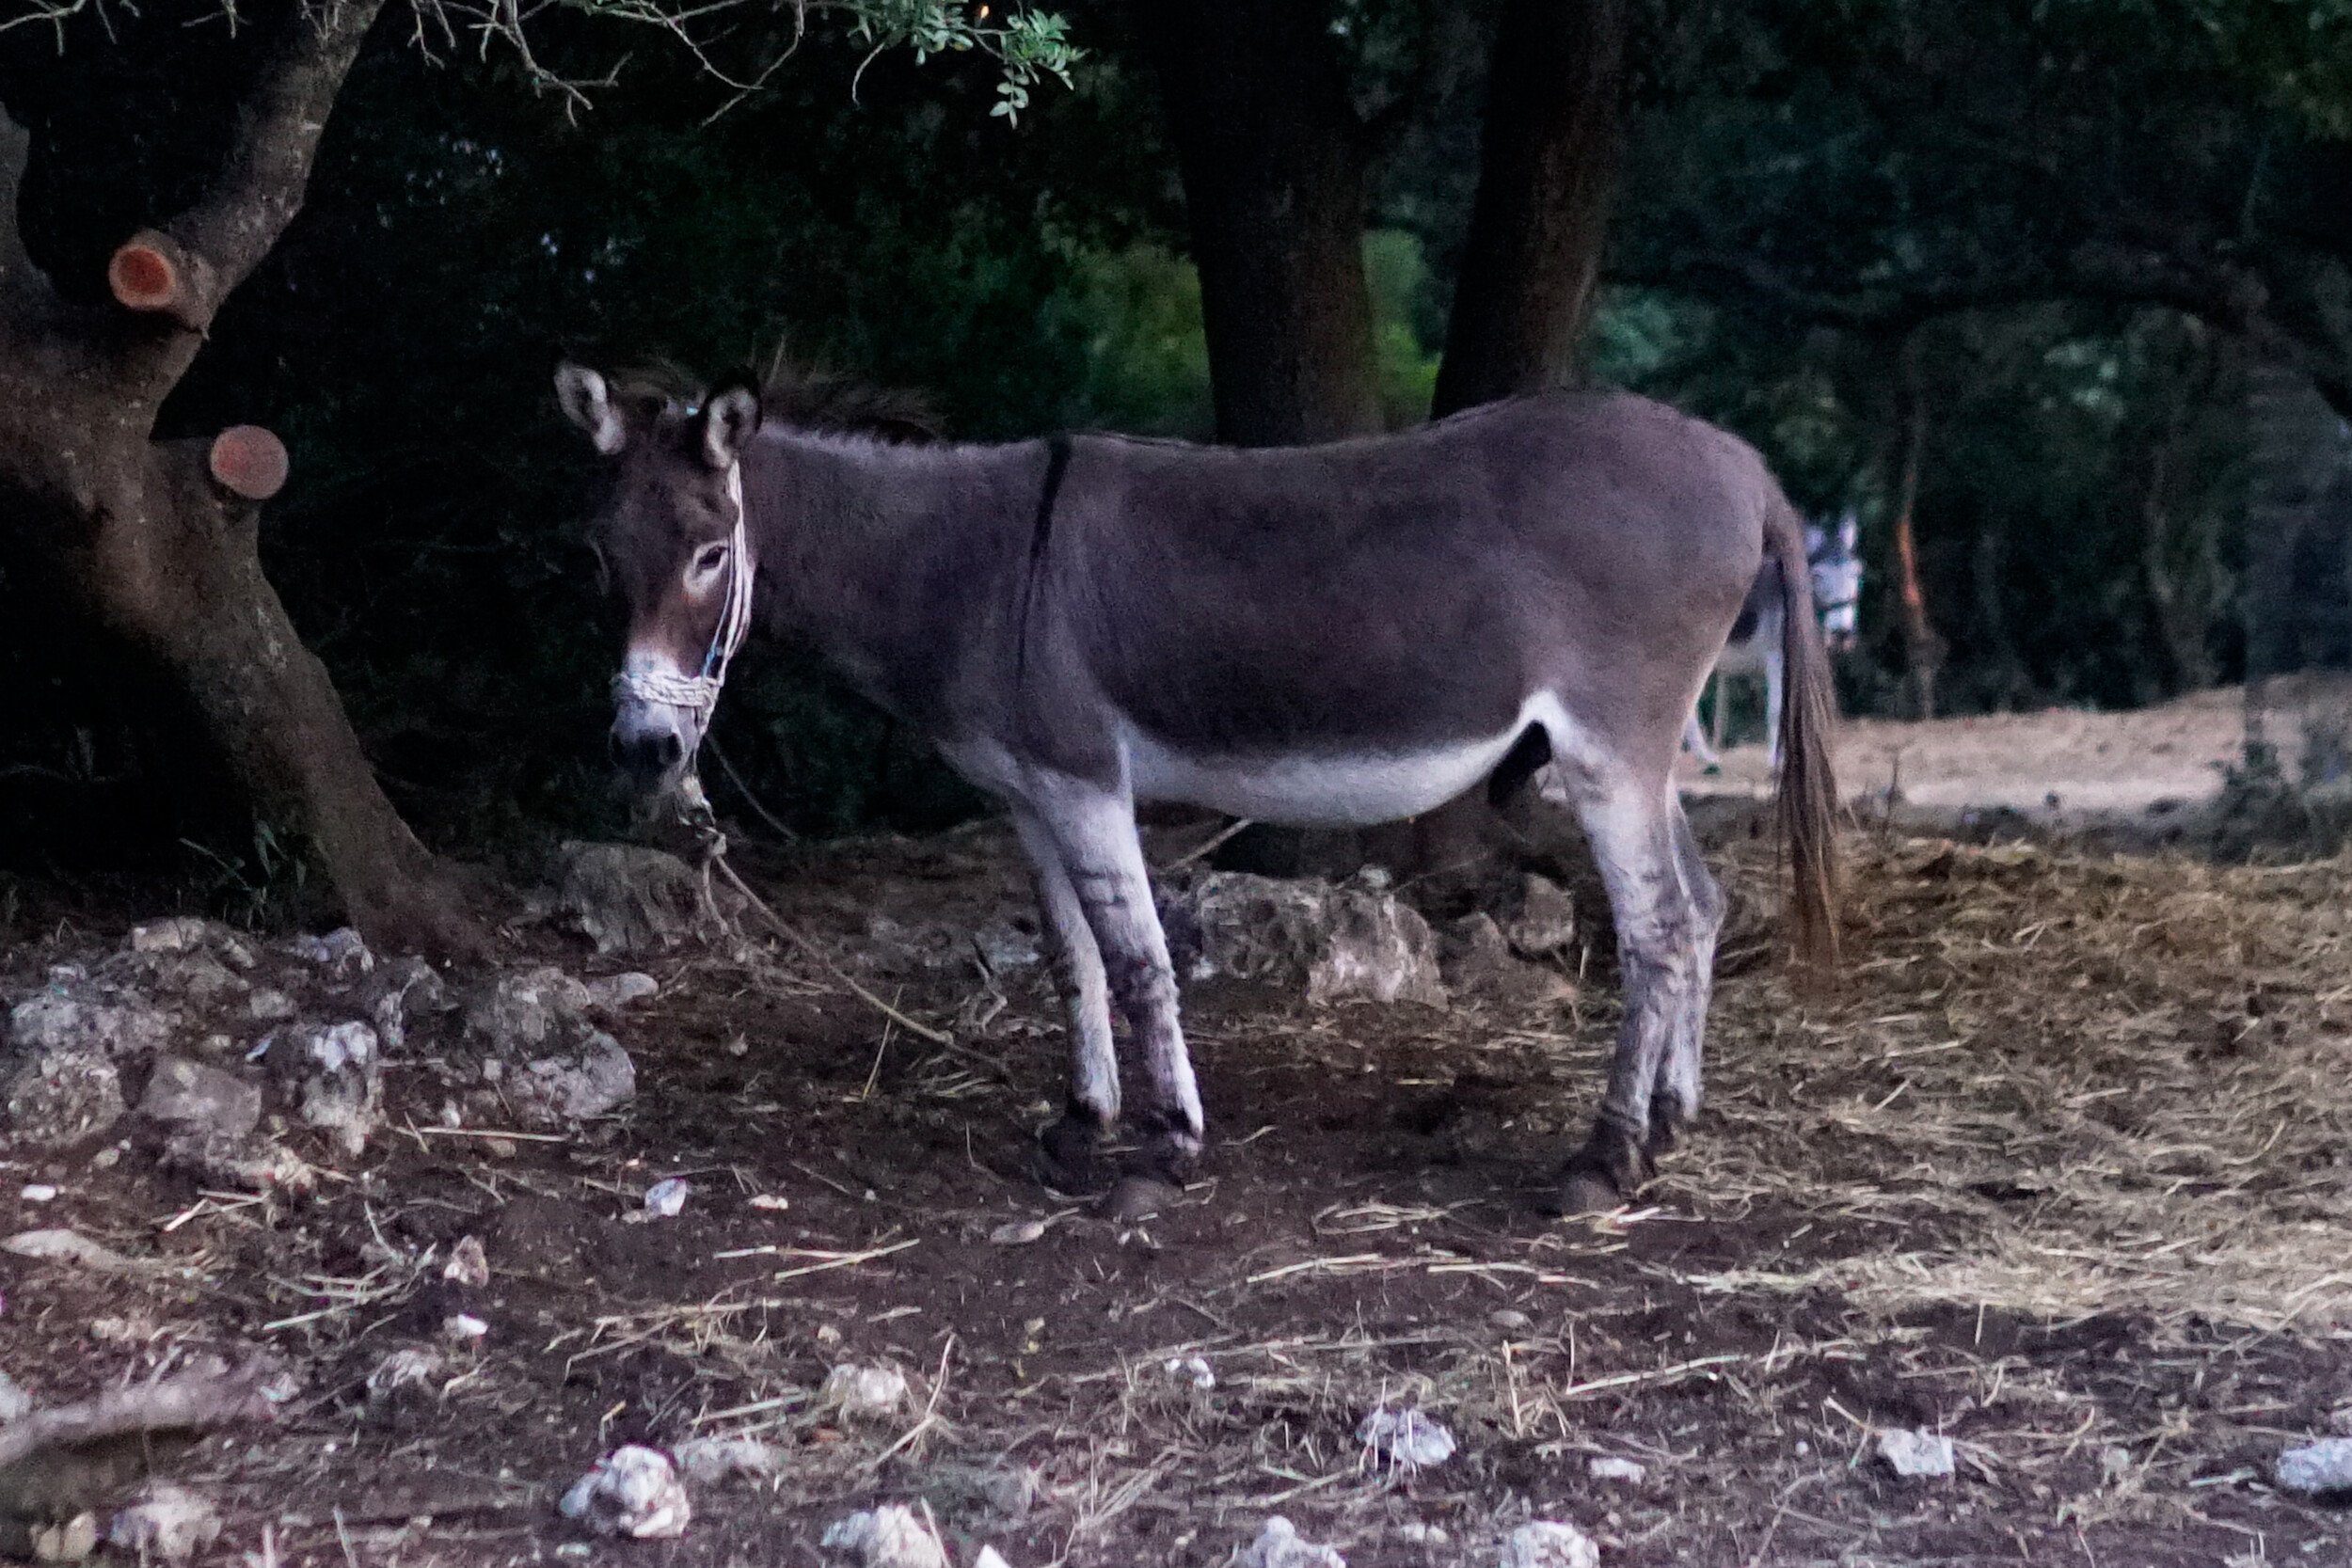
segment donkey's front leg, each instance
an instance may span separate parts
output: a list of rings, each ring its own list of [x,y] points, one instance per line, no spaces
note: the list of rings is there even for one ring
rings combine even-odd
[[[1153,902],[1130,800],[1123,794],[1068,779],[1032,801],[1053,840],[1102,955],[1109,992],[1142,1049],[1147,1071],[1146,1102],[1136,1125],[1146,1137],[1145,1159],[1154,1173],[1179,1180],[1190,1172],[1202,1148],[1203,1117],[1194,1074],[1182,1033],[1174,972]]]
[[[1072,1060],[1071,1090],[1063,1117],[1040,1132],[1047,1183],[1067,1192],[1082,1191],[1093,1182],[1094,1153],[1120,1118],[1120,1086],[1101,953],[1054,838],[1040,816],[1026,806],[1013,807],[1015,829],[1035,870],[1033,879],[1057,982],[1066,1008]]]

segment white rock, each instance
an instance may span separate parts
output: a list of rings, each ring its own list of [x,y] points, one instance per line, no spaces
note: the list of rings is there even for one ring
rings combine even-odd
[[[219,1068],[173,1056],[159,1056],[137,1109],[143,1117],[175,1132],[232,1145],[253,1132],[263,1111],[261,1087]]]
[[[2276,1479],[2279,1489],[2308,1497],[2352,1492],[2352,1437],[2333,1437],[2283,1451],[2277,1464]]]
[[[1599,1555],[1596,1544],[1575,1526],[1555,1521],[1533,1521],[1517,1528],[1505,1542],[1498,1568],[1598,1568]]]
[[[471,1314],[456,1313],[444,1318],[442,1331],[445,1337],[457,1341],[476,1340],[486,1337],[488,1330],[486,1322]]]
[[[991,1544],[983,1544],[972,1560],[971,1568],[1009,1568],[1009,1564]]]
[[[247,1016],[256,1022],[274,1022],[293,1018],[298,1010],[294,1001],[281,990],[262,987],[253,991],[247,999],[246,1007]]]
[[[440,1374],[445,1363],[440,1352],[425,1347],[410,1347],[393,1351],[386,1355],[369,1374],[365,1384],[371,1396],[380,1398],[410,1386],[427,1386]]]
[[[305,1124],[332,1132],[345,1155],[357,1158],[382,1119],[383,1070],[379,1035],[370,1023],[354,1019],[331,1024],[301,1024],[277,1033],[267,1042],[264,1054],[270,1072],[296,1097],[298,1115]]]
[[[69,1228],[43,1228],[18,1233],[0,1242],[0,1250],[37,1260],[71,1264],[102,1273],[125,1274],[144,1272],[155,1267],[126,1257]]]
[[[607,1011],[616,1010],[629,1003],[655,995],[660,988],[653,976],[640,972],[625,972],[620,974],[585,982],[585,987],[590,1006]]]
[[[644,1195],[644,1211],[649,1218],[674,1218],[681,1212],[692,1189],[690,1183],[680,1179],[673,1178],[655,1182]]]
[[[1533,1326],[1533,1319],[1525,1312],[1513,1308],[1500,1308],[1490,1313],[1488,1320],[1493,1326],[1510,1332],[1523,1331]]]
[[[1945,1435],[1905,1429],[1885,1429],[1877,1433],[1878,1450],[1899,1476],[1927,1478],[1949,1477],[1954,1474],[1956,1458],[1953,1441]]]
[[[20,1196],[24,1201],[34,1203],[45,1203],[53,1201],[59,1196],[59,1189],[49,1183],[33,1183],[23,1188]]]
[[[1621,1457],[1593,1457],[1588,1463],[1588,1471],[1593,1479],[1600,1481],[1620,1481],[1631,1483],[1639,1483],[1646,1477],[1645,1465]]]
[[[1178,968],[1196,980],[1222,973],[1302,990],[1310,1002],[1320,1004],[1351,997],[1444,1004],[1433,935],[1420,914],[1387,893],[1237,873],[1212,873],[1163,910],[1163,921],[1173,925],[1171,945],[1184,950]]]
[[[1284,1516],[1274,1515],[1266,1519],[1257,1536],[1236,1560],[1236,1568],[1346,1568],[1345,1559],[1334,1546],[1306,1542]]]
[[[561,847],[562,879],[556,904],[595,942],[598,954],[661,952],[691,940],[724,935],[727,924],[703,877],[678,857],[662,850],[635,845],[572,843]]]
[[[954,1568],[944,1546],[923,1521],[903,1505],[887,1505],[872,1511],[855,1513],[827,1528],[820,1543],[825,1548],[848,1556],[860,1568]]]
[[[634,1099],[636,1085],[633,1061],[612,1036],[593,1031],[574,1053],[535,1059],[503,1078],[503,1091],[527,1124],[551,1126],[590,1119],[607,1114]]]
[[[481,1288],[489,1284],[490,1273],[484,1248],[477,1236],[469,1235],[462,1238],[453,1247],[442,1269],[442,1277],[447,1281],[469,1288]]]
[[[1001,1245],[1019,1245],[1031,1243],[1042,1238],[1048,1227],[1045,1221],[1032,1220],[1003,1223],[990,1232],[988,1239],[992,1243]]]
[[[820,1404],[837,1409],[844,1418],[854,1419],[883,1419],[899,1412],[909,1402],[910,1389],[904,1374],[895,1368],[860,1366],[847,1363],[833,1367],[819,1391]]]
[[[214,1544],[222,1530],[222,1518],[210,1502],[199,1495],[167,1481],[150,1481],[132,1502],[114,1516],[106,1540],[142,1562],[184,1563]]]
[[[673,1451],[678,1469],[691,1481],[702,1485],[715,1485],[738,1475],[756,1480],[771,1478],[781,1469],[785,1454],[778,1447],[750,1436],[691,1438],[675,1446]]]
[[[0,1425],[20,1419],[33,1410],[33,1402],[30,1397],[15,1380],[4,1371],[0,1371]]]
[[[760,1194],[751,1196],[747,1201],[747,1206],[753,1209],[767,1212],[784,1212],[789,1209],[789,1199],[780,1195]]]
[[[1369,1414],[1358,1428],[1357,1438],[1388,1464],[1409,1472],[1445,1463],[1455,1451],[1456,1440],[1445,1426],[1419,1410],[1395,1410],[1383,1407]]]
[[[10,1129],[21,1141],[40,1148],[73,1144],[108,1129],[127,1113],[118,1068],[99,1051],[84,1049],[39,1052],[8,1080],[4,1101]]]
[[[594,999],[589,988],[558,967],[542,966],[517,974],[503,974],[471,993],[463,1004],[467,1030],[504,1053],[523,1055],[564,1041]]]
[[[177,1017],[135,990],[92,980],[73,965],[53,969],[47,990],[16,1005],[10,1012],[10,1044],[26,1053],[71,1052],[117,1056],[144,1054],[167,1046],[181,1025]]]
[[[658,1450],[629,1444],[605,1456],[564,1496],[557,1507],[565,1517],[580,1520],[598,1535],[625,1535],[640,1539],[673,1539],[682,1536],[691,1514],[688,1496],[670,1459]]]
[[[1431,1546],[1441,1546],[1451,1544],[1451,1535],[1442,1527],[1422,1521],[1408,1521],[1396,1529],[1399,1539],[1410,1544]]]
[[[1184,1358],[1168,1358],[1163,1369],[1169,1376],[1189,1383],[1194,1388],[1204,1391],[1214,1389],[1216,1382],[1214,1371],[1204,1357],[1195,1355]]]
[[[304,935],[294,938],[287,949],[297,958],[340,975],[368,973],[374,968],[376,958],[358,933],[351,927],[342,927],[323,936]]]

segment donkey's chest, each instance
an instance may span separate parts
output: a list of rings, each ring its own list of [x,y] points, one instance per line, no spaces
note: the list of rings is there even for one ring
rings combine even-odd
[[[1130,787],[1136,800],[1185,802],[1265,822],[1297,826],[1363,825],[1393,820],[1433,809],[1482,782],[1493,771],[1529,723],[1542,721],[1537,699],[1506,730],[1443,744],[1384,749],[1229,754],[1185,751],[1129,726],[1121,734]]]

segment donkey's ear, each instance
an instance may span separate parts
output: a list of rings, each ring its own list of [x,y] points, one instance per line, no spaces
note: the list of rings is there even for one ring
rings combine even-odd
[[[566,362],[559,366],[555,375],[555,385],[560,403],[567,418],[588,434],[597,452],[609,456],[620,452],[627,440],[627,429],[618,412],[613,408],[606,381],[596,371]]]
[[[707,399],[703,412],[702,451],[706,463],[715,470],[724,470],[739,461],[743,449],[761,425],[762,406],[759,392],[745,380],[731,380]]]

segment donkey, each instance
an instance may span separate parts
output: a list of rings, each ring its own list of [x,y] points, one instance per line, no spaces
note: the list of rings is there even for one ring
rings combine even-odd
[[[1784,611],[1779,562],[1767,559],[1751,589],[1713,670],[1718,693],[1712,718],[1712,745],[1700,727],[1695,704],[1685,726],[1683,743],[1709,771],[1720,767],[1725,708],[1723,682],[1735,675],[1761,673],[1765,681],[1768,767],[1778,768],[1784,684]],[[1863,566],[1858,552],[1858,517],[1849,509],[1834,537],[1809,523],[1804,531],[1814,607],[1829,650],[1837,653],[1854,642]]]
[[[1834,958],[1828,673],[1810,603],[1799,519],[1749,446],[1662,405],[1628,395],[1564,391],[1490,404],[1406,433],[1311,448],[1236,450],[1091,434],[998,445],[906,445],[764,418],[761,388],[739,377],[691,400],[633,395],[571,364],[555,376],[562,407],[611,463],[611,488],[592,534],[630,617],[611,740],[616,760],[648,788],[675,782],[693,758],[732,654],[749,629],[796,634],[1005,805],[1029,861],[1069,1020],[1073,1081],[1065,1114],[1040,1132],[1045,1180],[1083,1191],[1122,1108],[1110,1005],[1125,1015],[1145,1063],[1137,1122],[1144,1169],[1181,1180],[1202,1152],[1204,1117],[1136,824],[1136,801],[1167,800],[1290,825],[1375,824],[1433,809],[1532,748],[1548,751],[1590,838],[1615,915],[1626,997],[1623,1028],[1594,1132],[1563,1170],[1558,1207],[1609,1207],[1636,1187],[1700,1100],[1702,1034],[1723,905],[1670,782],[1678,732],[1764,559],[1779,562],[1792,700],[1785,706],[1780,815],[1797,877],[1790,911],[1798,950],[1810,962]]]

